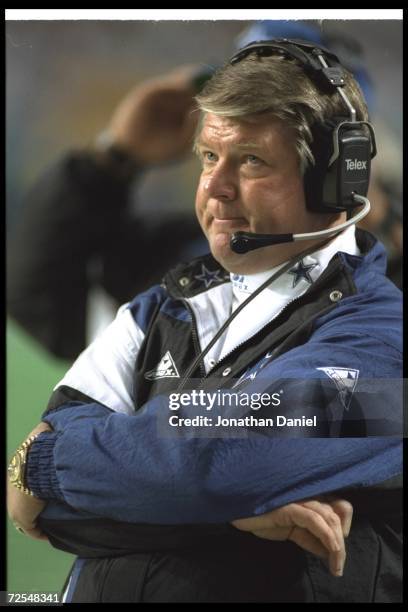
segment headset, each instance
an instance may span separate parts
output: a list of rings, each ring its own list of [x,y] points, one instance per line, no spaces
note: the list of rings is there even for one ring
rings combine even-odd
[[[347,115],[332,118],[322,123],[317,123],[311,127],[313,140],[310,148],[316,162],[305,170],[304,187],[306,206],[311,212],[322,213],[347,212],[347,221],[333,228],[302,234],[258,234],[243,232],[237,232],[231,235],[230,247],[235,253],[243,254],[251,250],[274,244],[325,237],[333,235],[358,222],[370,212],[370,201],[366,198],[370,178],[371,160],[377,153],[374,129],[368,121],[356,121],[356,111],[343,90],[345,83],[343,67],[336,55],[324,47],[304,40],[282,38],[252,42],[241,49],[229,60],[231,65],[237,64],[253,52],[259,57],[279,54],[286,58],[294,58],[301,65],[308,76],[322,93],[338,92],[345,104]],[[354,209],[362,205],[363,209],[353,216]]]

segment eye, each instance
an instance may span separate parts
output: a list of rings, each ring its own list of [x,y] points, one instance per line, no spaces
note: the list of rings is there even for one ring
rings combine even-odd
[[[202,151],[201,154],[202,161],[205,163],[212,163],[216,161],[217,160],[217,156],[212,152],[210,151]]]
[[[259,165],[263,163],[263,161],[258,157],[254,155],[247,155],[246,158],[247,163],[252,166]]]

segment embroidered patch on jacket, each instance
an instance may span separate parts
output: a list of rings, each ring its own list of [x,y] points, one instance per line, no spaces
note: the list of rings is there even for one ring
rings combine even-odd
[[[272,351],[268,351],[265,355],[257,365],[257,367],[248,367],[245,371],[241,376],[234,384],[231,388],[235,388],[241,385],[246,381],[253,381],[261,370],[262,370],[268,365],[270,360],[274,355],[276,353],[276,349]]]
[[[177,368],[171,355],[170,351],[167,351],[161,359],[159,363],[156,367],[149,371],[145,375],[146,380],[154,380],[162,378],[180,378]]]
[[[296,286],[300,280],[305,279],[309,284],[313,284],[313,280],[310,275],[309,271],[313,269],[318,263],[313,264],[305,265],[302,260],[297,263],[295,267],[288,271],[288,274],[292,274],[294,276],[293,280],[292,289]]]
[[[359,370],[340,367],[320,367],[315,369],[325,372],[326,375],[334,381],[339,392],[341,400],[346,410],[348,410],[351,398],[357,384],[359,374]]]
[[[222,272],[218,269],[214,271],[208,270],[204,264],[201,264],[201,274],[193,276],[194,278],[204,283],[206,289],[210,287],[212,283],[216,284],[223,281],[223,278],[218,275]]]

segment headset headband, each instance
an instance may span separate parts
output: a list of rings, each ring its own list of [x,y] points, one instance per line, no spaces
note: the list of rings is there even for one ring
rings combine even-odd
[[[248,44],[237,52],[230,60],[230,64],[234,64],[239,62],[250,54],[255,53],[259,56],[267,56],[276,53],[282,55],[286,55],[297,60],[301,63],[305,70],[317,83],[321,87],[328,86],[330,89],[344,86],[343,68],[337,56],[323,46],[301,40],[284,38],[271,41],[255,41]],[[323,57],[324,63],[319,60],[319,57]]]

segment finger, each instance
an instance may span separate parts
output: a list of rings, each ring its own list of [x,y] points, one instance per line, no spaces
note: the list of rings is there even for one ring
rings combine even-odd
[[[353,514],[353,507],[351,503],[347,500],[339,498],[332,494],[321,496],[314,499],[322,503],[329,504],[333,509],[339,517],[341,522],[344,537],[348,536],[350,532]]]
[[[283,527],[289,532],[295,525],[291,517],[291,508],[296,504],[290,504],[260,515],[238,519],[231,521],[232,525],[241,530],[251,532]]]
[[[240,530],[253,532],[274,527],[285,527],[290,528],[297,526],[307,529],[316,537],[321,541],[328,551],[336,551],[340,549],[336,536],[332,529],[320,514],[306,507],[307,501],[304,506],[299,504],[289,504],[281,508],[262,515],[232,521],[233,525]]]
[[[299,527],[294,527],[276,528],[267,528],[253,531],[252,533],[258,537],[269,540],[280,541],[287,540],[291,541],[303,549],[316,555],[324,559],[328,559],[329,553],[319,540],[306,529]]]
[[[346,559],[346,553],[345,548],[338,552],[331,552],[329,556],[328,563],[330,571],[333,576],[339,577],[343,575],[344,567]]]
[[[335,513],[339,516],[341,523],[344,537],[348,537],[350,532],[353,515],[353,507],[349,501],[341,499],[337,499],[329,502]]]
[[[292,532],[288,539],[303,549],[323,559],[328,559],[329,555],[328,551],[322,544],[319,539],[314,536],[307,530],[299,527],[295,527]]]
[[[310,500],[305,502],[300,502],[299,505],[310,509],[314,511],[324,518],[326,522],[332,529],[335,534],[337,542],[340,548],[344,547],[344,540],[341,521],[338,515],[328,503],[315,500]]]
[[[335,535],[339,548],[335,550],[330,551],[329,560],[330,569],[333,575],[341,575],[343,570],[346,557],[346,553],[342,525],[340,518],[329,504],[313,500],[301,503],[302,507],[307,507],[316,512],[323,518],[332,530]]]
[[[345,559],[343,551],[333,552],[328,552],[327,550],[317,538],[311,534],[308,530],[296,527],[288,539],[292,541],[303,549],[313,554],[314,554],[327,561],[329,570],[333,576],[338,577],[342,576]]]
[[[318,513],[314,510],[300,505],[301,504],[290,504],[289,506],[291,519],[295,525],[306,529],[319,539],[329,552],[338,552],[341,548],[337,540],[336,534],[332,527],[328,525],[325,519]]]

